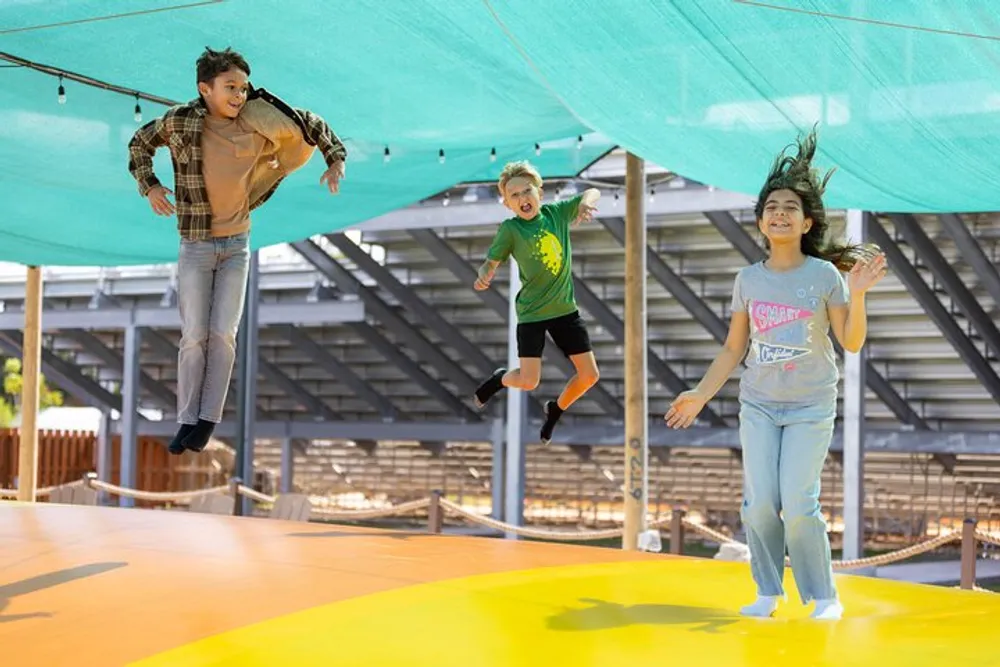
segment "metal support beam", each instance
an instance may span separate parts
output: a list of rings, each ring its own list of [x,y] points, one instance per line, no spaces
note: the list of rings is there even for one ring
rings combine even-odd
[[[884,230],[880,224],[871,224],[870,229],[872,238],[884,251],[890,267],[918,302],[973,373],[999,404],[1000,402],[1000,378],[973,343],[965,334],[920,275],[919,271],[913,266],[889,233]]]
[[[505,421],[502,417],[493,418],[490,435],[492,450],[491,504],[491,517],[499,521],[504,521],[504,501],[505,481],[504,469],[505,465]]]
[[[728,333],[728,327],[725,321],[693,291],[684,279],[670,268],[660,255],[647,245],[646,258],[647,270],[663,287],[669,291],[686,310],[720,343],[724,342]],[[621,246],[625,246],[625,222],[618,218],[604,218],[599,220]]]
[[[461,283],[471,285],[476,280],[477,272],[473,266],[452,249],[450,245],[431,230],[411,230],[410,235],[428,251],[435,259],[452,272]],[[593,400],[613,419],[623,419],[625,410],[620,402],[598,382],[583,398]],[[508,323],[508,306],[507,299],[493,283],[489,289],[474,292],[484,303],[501,317],[505,325]],[[570,360],[549,345],[543,351],[544,363],[556,365],[567,378],[572,377],[577,371]]]
[[[523,444],[523,432],[526,413],[526,395],[522,390],[511,387],[506,389],[506,426],[504,510],[505,522],[510,525],[523,526],[523,513],[526,467],[525,463],[526,453]],[[519,269],[512,257],[508,263],[510,275],[508,330],[508,368],[514,368],[518,366],[517,342],[516,294],[520,288]],[[506,539],[517,539],[517,534],[507,532]]]
[[[625,344],[626,340],[625,324],[598,295],[592,291],[585,281],[574,275],[574,289],[580,304],[593,315],[602,326],[614,337],[617,342]],[[678,394],[691,388],[686,381],[682,378],[661,358],[646,344],[649,370],[670,389]],[[727,422],[716,412],[706,405],[701,414],[714,426],[725,426]]]
[[[121,412],[122,432],[120,447],[120,469],[119,484],[126,488],[137,488],[137,479],[139,444],[138,424],[140,417],[138,412],[140,387],[139,383],[141,346],[141,329],[136,326],[130,326],[125,329],[125,343],[124,364],[122,376],[122,408]],[[134,507],[134,499],[124,495],[120,497],[120,507]]]
[[[42,371],[48,380],[74,397],[85,405],[101,409],[113,409],[121,412],[122,406],[121,398],[109,392],[95,381],[81,374],[74,365],[60,358],[46,348],[41,347]],[[0,332],[0,348],[12,356],[22,357],[22,332],[17,331]]]
[[[904,239],[923,263],[927,265],[943,286],[947,294],[969,321],[988,347],[993,350],[994,357],[1000,358],[1000,332],[992,317],[988,315],[953,267],[945,258],[935,243],[920,226],[915,217],[909,214],[889,214],[888,216]]]
[[[258,359],[259,371],[302,406],[314,417],[329,420],[340,420],[340,416],[320,399],[305,389],[276,365],[265,359]]]
[[[124,372],[124,357],[116,351],[105,346],[103,342],[92,333],[84,330],[64,330],[59,333],[57,337],[74,341],[86,352],[101,360],[103,364],[119,372]],[[154,379],[147,373],[140,369],[139,381],[140,387],[148,393],[163,407],[170,411],[176,410],[177,402],[176,394],[160,382]]]
[[[455,203],[448,207],[434,206],[414,206],[394,211],[361,223],[355,227],[365,232],[410,229],[440,229],[449,227],[492,226],[509,215],[508,211],[494,200],[469,204]],[[718,189],[697,186],[674,190],[665,190],[658,192],[654,203],[648,203],[646,208],[648,216],[673,215],[688,215],[711,211],[729,211],[754,208],[754,197]],[[615,216],[606,206],[595,213],[595,217]]]
[[[479,421],[483,418],[457,398],[438,380],[427,374],[420,365],[415,362],[402,352],[397,345],[388,340],[372,326],[366,323],[348,325],[356,334],[384,356],[389,363],[393,364],[412,379],[427,392],[457,416],[469,421]]]
[[[986,255],[981,246],[961,218],[955,214],[941,214],[939,218],[942,226],[954,242],[962,257],[966,261],[973,267],[993,301],[1000,308],[1000,275],[995,264]]]
[[[866,385],[865,372],[868,346],[864,345],[858,353],[844,352],[843,439],[843,557],[847,559],[861,559],[864,545],[864,460],[865,402],[864,389]],[[867,237],[870,224],[870,214],[859,210],[850,210],[847,214],[847,240],[853,243],[862,243]]]
[[[421,322],[433,331],[448,345],[478,368],[479,372],[488,375],[496,369],[496,363],[483,353],[481,349],[468,340],[461,332],[421,298],[409,287],[404,284],[343,233],[327,234],[327,239],[381,287],[393,295],[403,307],[413,312]]]
[[[96,473],[99,480],[108,483],[112,482],[111,472],[113,465],[113,422],[110,411],[102,409],[96,441]],[[98,491],[98,505],[109,505],[110,495],[105,491]]]
[[[389,420],[407,417],[390,400],[376,390],[353,370],[350,365],[340,360],[314,341],[311,337],[299,328],[289,325],[278,325],[271,328],[277,331],[296,348],[307,355],[334,378],[342,382],[379,412],[383,418]]]
[[[234,466],[235,475],[243,480],[244,485],[252,486],[254,481],[254,449],[257,433],[256,415],[259,350],[259,251],[251,253],[246,290],[245,306],[238,332],[237,386],[238,416],[238,427],[234,444],[236,451]],[[252,516],[253,507],[252,500],[242,495],[236,502],[235,509],[237,515]]]
[[[474,423],[435,421],[336,421],[322,422],[298,420],[294,421],[263,421],[256,424],[256,437],[271,439],[291,437],[297,440],[344,440],[445,441],[490,444],[492,436],[492,420]],[[947,453],[959,455],[990,455],[1000,451],[1000,433],[988,431],[934,431],[926,430],[904,431],[866,428],[864,447],[865,452]],[[732,449],[740,449],[739,429],[699,427],[677,430],[663,429],[662,418],[650,421],[648,429],[650,447]],[[620,425],[612,425],[602,420],[594,423],[560,425],[553,437],[553,445],[623,446],[624,432]],[[147,421],[139,424],[139,434],[156,437],[173,437],[177,425],[166,421]],[[234,438],[237,432],[238,420],[227,420],[216,426],[215,437]],[[839,428],[834,435],[831,452],[843,451],[843,433]],[[114,422],[115,433],[120,433],[120,422]]]
[[[478,383],[458,364],[440,350],[438,346],[430,342],[419,330],[386,304],[375,292],[366,286],[315,243],[307,240],[292,243],[291,246],[321,273],[334,282],[344,292],[359,296],[365,305],[367,311],[395,333],[409,347],[413,348],[421,357],[431,363],[443,377],[452,382],[459,392],[471,396]]]
[[[921,429],[930,429],[928,424],[878,371],[871,362],[867,360],[865,368],[865,376],[869,386],[879,398],[896,416],[902,424]],[[733,216],[727,212],[705,212],[706,216],[723,236],[751,263],[765,259],[766,253],[753,239]],[[834,339],[834,347],[841,356],[844,351]],[[880,226],[872,224],[872,228]]]
[[[282,440],[281,452],[279,493],[284,494],[292,493],[293,487],[294,463],[294,456],[293,439],[285,436]]]
[[[167,329],[180,329],[180,318],[178,309],[165,307],[143,307],[139,308],[75,309],[44,309],[43,314],[43,331],[55,331],[81,329],[114,330],[133,326]],[[282,324],[292,324],[304,326],[322,326],[336,323],[359,322],[365,320],[365,307],[360,301],[336,301],[319,303],[305,301],[261,304],[259,321],[261,325]],[[16,312],[0,313],[0,331],[20,331],[23,326],[23,314]]]

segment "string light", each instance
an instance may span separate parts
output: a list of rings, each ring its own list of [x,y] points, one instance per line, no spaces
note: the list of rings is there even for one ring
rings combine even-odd
[[[581,150],[583,146],[583,138],[580,134],[577,138],[577,150]]]
[[[389,163],[391,159],[390,150],[388,146],[385,146],[384,150],[383,161],[385,163]]]
[[[141,108],[139,102],[139,96],[137,92],[135,96],[136,102],[134,109],[134,119],[136,123],[140,123],[142,120],[142,113]]]
[[[497,158],[496,154],[496,150],[494,146],[491,150],[490,158],[490,162],[495,162]]]
[[[654,203],[655,199],[655,188],[651,187],[649,193],[649,200],[648,198],[649,203]]]
[[[439,149],[439,163],[444,165],[445,161],[445,154],[443,149]]]
[[[536,156],[540,156],[542,151],[541,147],[539,143],[535,143],[534,146],[535,150],[535,154]]]
[[[63,84],[63,77],[60,73],[59,78],[59,84],[57,94],[58,103],[62,105],[66,103],[66,95],[65,88]]]
[[[442,206],[446,207],[449,206],[450,202],[450,193],[446,192],[444,197],[442,201]]]

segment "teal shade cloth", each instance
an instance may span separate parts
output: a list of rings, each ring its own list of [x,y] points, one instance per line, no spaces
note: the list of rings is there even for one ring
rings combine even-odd
[[[507,159],[530,159],[546,177],[574,175],[617,144],[698,182],[755,195],[775,153],[816,123],[820,132],[819,168],[837,167],[825,197],[828,207],[914,212],[1000,210],[1000,73],[1000,2],[891,0],[771,0],[761,4],[726,0],[350,0],[235,0],[220,2],[137,0],[12,0],[0,4],[0,52],[180,102],[196,96],[194,61],[205,46],[238,48],[251,62],[251,82],[327,118],[351,152],[340,196],[331,196],[319,182],[324,166],[320,155],[289,178],[253,219],[254,248],[344,229],[467,181],[493,181]],[[176,261],[178,240],[173,219],[154,216],[127,171],[126,143],[136,128],[133,98],[66,80],[66,104],[56,103],[57,78],[27,68],[1,67],[0,72],[0,260],[47,265],[126,265]],[[162,149],[155,163],[161,181],[172,182],[170,160]],[[164,111],[164,106],[142,101],[144,122]]]

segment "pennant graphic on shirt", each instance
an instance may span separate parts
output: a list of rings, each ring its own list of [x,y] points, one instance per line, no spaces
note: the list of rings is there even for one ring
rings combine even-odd
[[[810,349],[783,345],[775,345],[753,341],[753,347],[758,364],[774,364],[787,362],[810,354]]]
[[[764,301],[753,301],[750,309],[751,321],[756,332],[764,332],[773,328],[813,316],[813,312],[802,308]]]

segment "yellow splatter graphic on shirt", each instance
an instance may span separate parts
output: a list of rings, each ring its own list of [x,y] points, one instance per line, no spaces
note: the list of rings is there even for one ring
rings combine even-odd
[[[562,264],[563,250],[560,242],[551,232],[546,232],[536,238],[536,251],[540,257],[542,262],[546,268],[553,275],[558,275],[560,269]]]

